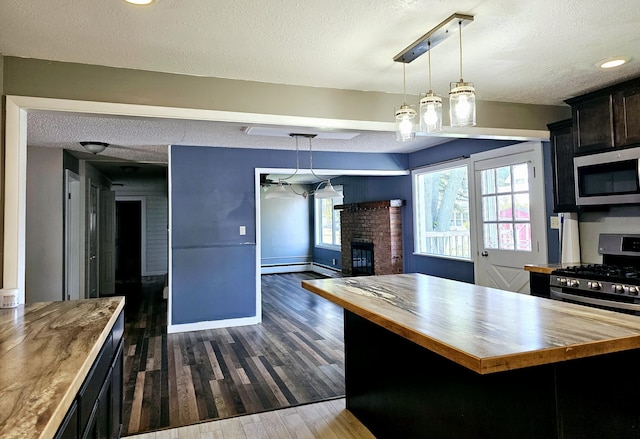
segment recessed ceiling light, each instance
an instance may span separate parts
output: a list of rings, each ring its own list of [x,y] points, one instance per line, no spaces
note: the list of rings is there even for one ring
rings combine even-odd
[[[629,58],[625,57],[613,57],[615,58],[610,58],[600,61],[596,64],[599,68],[604,69],[609,69],[621,66],[629,61]]]
[[[137,5],[148,5],[154,2],[156,0],[125,0],[126,2]]]

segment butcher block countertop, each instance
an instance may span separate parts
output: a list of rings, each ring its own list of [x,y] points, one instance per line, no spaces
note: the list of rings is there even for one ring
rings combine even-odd
[[[579,265],[581,264],[577,262],[575,263],[566,263],[544,264],[528,264],[524,266],[525,271],[534,272],[544,274],[551,274],[553,270]]]
[[[302,282],[303,287],[360,316],[463,366],[480,374],[486,374],[640,348],[640,317],[505,291],[419,274],[400,274],[396,275],[308,280]]]
[[[10,309],[0,309],[0,437],[4,439],[13,438],[52,438],[56,432],[123,308],[125,300],[121,297],[85,300],[35,303]]]

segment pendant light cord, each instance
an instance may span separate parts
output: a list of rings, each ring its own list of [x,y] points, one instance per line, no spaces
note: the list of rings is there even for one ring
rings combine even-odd
[[[431,71],[431,52],[430,48],[431,46],[431,42],[429,39],[428,44],[428,64],[429,84],[429,92],[432,92],[432,83],[431,76],[432,78]]]
[[[403,105],[407,106],[406,105],[406,63],[402,62],[403,68]]]
[[[461,83],[465,81],[463,81],[462,67],[463,63],[462,62],[462,21],[459,21],[459,31],[460,57],[460,81]]]
[[[280,182],[288,180],[295,176],[298,173],[299,169],[299,152],[298,137],[296,136],[292,136],[295,137],[296,149],[296,168],[293,174],[292,174],[285,178],[279,178],[278,181]]]

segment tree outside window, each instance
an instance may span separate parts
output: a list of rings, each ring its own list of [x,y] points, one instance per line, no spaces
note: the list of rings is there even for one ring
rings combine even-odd
[[[414,195],[414,220],[415,252],[419,254],[465,259],[471,259],[468,180],[468,165],[428,170],[414,171],[413,175]]]

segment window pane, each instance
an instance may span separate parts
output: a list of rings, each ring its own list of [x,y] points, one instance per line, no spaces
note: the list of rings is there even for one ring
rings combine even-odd
[[[497,217],[496,198],[495,196],[490,196],[484,197],[482,199],[483,221],[497,221]]]
[[[522,164],[516,165],[513,166],[513,180],[514,178],[513,190],[514,192],[519,191],[529,191],[528,178],[528,167],[526,163]]]
[[[513,220],[513,211],[512,200],[511,195],[504,195],[502,196],[498,196],[498,206],[499,216],[500,220]]]
[[[514,194],[515,210],[515,221],[530,221],[529,196],[529,192],[522,194]]]
[[[484,224],[484,249],[498,249],[498,242],[497,223],[490,223],[488,224]]]
[[[421,253],[440,256],[447,256],[470,259],[469,206],[468,197],[467,165],[414,174],[415,238],[415,251]]]
[[[532,251],[531,244],[531,225],[528,223],[523,223],[521,224],[516,224],[516,240],[517,244],[516,249],[523,251]]]
[[[482,191],[483,196],[487,194],[492,194],[496,192],[495,187],[496,189],[495,180],[495,173],[493,168],[489,170],[485,170],[481,171]]]
[[[508,166],[504,167],[496,168],[497,180],[497,192],[500,193],[511,192],[511,168]]]
[[[340,246],[341,242],[340,229],[340,211],[334,210],[334,206],[338,204],[342,204],[342,198],[336,198],[332,199],[315,199],[316,215],[316,220],[315,224],[316,232],[316,244],[334,246]],[[334,187],[339,193],[341,190]]]
[[[507,250],[513,250],[514,246],[513,223],[499,223],[499,248]]]

